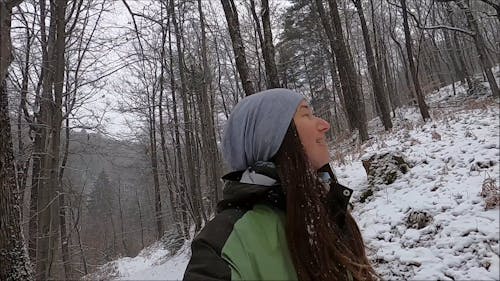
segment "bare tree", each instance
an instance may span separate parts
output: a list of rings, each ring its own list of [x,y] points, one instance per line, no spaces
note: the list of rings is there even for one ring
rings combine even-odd
[[[233,49],[234,54],[236,62],[236,66],[243,86],[244,91],[247,96],[255,93],[255,91],[252,80],[250,79],[249,70],[246,57],[243,41],[241,37],[240,26],[238,16],[237,8],[233,0],[221,0],[225,15],[228,26],[229,33],[231,38]]]
[[[20,193],[16,183],[16,176],[12,144],[7,92],[5,79],[1,79],[0,90],[0,175],[0,184],[2,187],[0,194],[0,222],[2,226],[0,230],[0,280],[31,280],[31,269],[26,249],[22,235],[20,222],[21,218],[21,206],[19,198]],[[3,10],[5,6],[0,5]]]
[[[186,180],[185,170],[183,167],[183,156],[180,138],[180,123],[178,111],[177,94],[177,87],[176,78],[174,74],[174,60],[172,32],[169,29],[168,38],[169,69],[170,79],[170,84],[172,100],[173,122],[174,120],[173,131],[174,141],[173,139],[175,153],[174,170],[175,170],[176,178],[175,184],[177,188],[179,199],[178,211],[180,214],[180,222],[182,225],[181,229],[185,237],[188,237],[189,233],[189,216],[190,210],[187,190],[188,188]],[[169,0],[168,9],[168,16],[171,21],[174,17],[170,15],[173,11],[171,0]]]
[[[382,83],[383,83],[381,73],[377,67],[370,40],[368,32],[368,28],[366,22],[361,1],[362,0],[353,0],[357,10],[361,25],[362,29],[364,42],[365,46],[365,53],[368,66],[372,82],[373,91],[380,109],[382,122],[386,130],[390,130],[392,127],[392,122],[390,116],[390,109],[386,95],[385,95]]]
[[[0,230],[0,280],[32,280],[30,264],[21,230],[21,207],[19,199],[19,189],[16,182],[16,175],[11,133],[6,79],[9,66],[12,60],[11,46],[11,27],[12,9],[23,1],[0,1],[0,185],[2,189],[0,193]]]
[[[193,134],[193,128],[188,105],[189,99],[188,97],[187,82],[185,70],[185,62],[183,50],[181,43],[182,43],[182,36],[177,19],[174,8],[174,0],[170,0],[169,15],[171,18],[176,38],[177,56],[180,76],[182,105],[185,128],[185,145],[187,168],[189,172],[188,177],[189,187],[188,189],[190,193],[192,206],[190,208],[193,213],[193,217],[195,224],[195,231],[201,229],[203,215],[204,217],[204,212],[201,206],[201,194],[198,186],[196,185],[195,162],[193,155],[194,146],[192,132]]]
[[[336,0],[329,0],[330,16],[332,20],[332,25],[329,21],[329,18],[326,14],[322,1],[315,0],[316,8],[320,16],[322,24],[328,37],[332,51],[335,55],[339,72],[343,94],[346,105],[346,110],[348,114],[348,118],[351,129],[358,128],[362,142],[369,139],[366,122],[366,114],[364,110],[364,104],[358,82],[358,75],[356,72],[347,47],[344,41],[344,37],[340,17]]]
[[[270,21],[270,17],[269,0],[261,0],[261,13],[263,26],[264,40],[262,50],[264,58],[266,73],[268,88],[276,88],[280,87],[280,84],[277,72],[277,69],[275,61],[275,54],[272,34]]]
[[[500,91],[498,85],[494,76],[491,70],[492,64],[488,52],[486,48],[485,41],[479,27],[477,20],[473,14],[469,5],[466,1],[462,0],[453,0],[461,10],[465,13],[468,25],[472,33],[472,36],[479,56],[479,60],[482,68],[486,76],[492,92],[493,96],[498,97],[500,96]],[[498,13],[500,4],[493,7],[495,7]],[[443,2],[452,0],[437,0]]]
[[[417,100],[419,106],[420,112],[424,121],[430,119],[430,115],[428,111],[428,107],[425,100],[421,87],[418,75],[413,56],[412,45],[412,41],[409,28],[407,11],[406,4],[406,0],[400,0],[402,8],[403,18],[403,23],[405,38],[405,42],[408,60],[413,83],[416,94]]]
[[[208,57],[208,51],[205,24],[205,15],[201,4],[201,0],[198,0],[198,10],[200,19],[201,39],[202,75],[202,81],[199,107],[204,126],[202,126],[203,143],[205,147],[203,156],[205,159],[205,163],[207,170],[208,182],[212,189],[212,203],[213,208],[221,198],[220,193],[221,186],[219,179],[220,174],[219,169],[219,153],[217,147],[215,132],[215,125],[213,119],[213,108],[211,100],[211,96],[208,91],[208,88],[211,83],[211,75],[207,55]]]

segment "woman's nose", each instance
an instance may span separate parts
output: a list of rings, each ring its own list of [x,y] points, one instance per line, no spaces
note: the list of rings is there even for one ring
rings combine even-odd
[[[325,120],[321,118],[318,118],[318,127],[319,131],[324,132],[328,131],[330,128],[330,124]]]

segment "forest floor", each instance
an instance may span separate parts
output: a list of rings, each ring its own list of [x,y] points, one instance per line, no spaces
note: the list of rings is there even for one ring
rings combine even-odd
[[[336,172],[340,181],[357,190],[352,201],[356,202],[353,213],[362,231],[369,254],[377,271],[384,280],[500,280],[499,243],[500,214],[498,206],[486,211],[486,202],[498,204],[499,196],[500,123],[498,102],[483,96],[466,96],[463,91],[454,97],[449,86],[428,98],[433,120],[426,123],[422,122],[417,108],[407,108],[400,111],[401,117],[396,118],[393,132],[381,132],[360,147],[360,153],[351,155],[351,161],[341,160],[345,165],[336,165]],[[374,194],[363,203],[356,203],[362,192],[370,186],[360,159],[365,159],[375,153],[381,154],[385,152],[396,152],[403,155],[410,167],[409,172],[400,175],[394,183],[387,185],[381,184],[373,186]],[[487,197],[481,196],[483,189],[489,189],[494,192]],[[422,226],[415,226],[415,220],[423,219]]]
[[[377,271],[383,280],[500,280],[499,244],[500,214],[498,205],[488,210],[485,206],[499,201],[500,171],[500,136],[499,101],[480,93],[468,94],[457,82],[457,95],[453,95],[451,86],[444,87],[427,98],[433,120],[423,123],[417,107],[406,107],[397,110],[392,132],[384,132],[379,120],[371,120],[370,127],[371,139],[360,146],[350,146],[349,140],[331,147],[332,163],[340,182],[354,189],[355,193],[351,201],[354,205],[353,214],[357,220],[363,234],[369,255]],[[174,280],[181,279],[190,256],[189,242],[173,257],[157,243],[145,249],[136,258],[123,258],[106,265],[112,271],[111,275],[118,280]],[[410,168],[406,174],[400,173],[393,184],[370,184],[361,161],[373,153],[397,152],[403,155]],[[359,199],[364,190],[370,187],[375,192],[361,204]],[[414,219],[423,219],[423,224],[416,226]],[[489,189],[490,195],[484,193],[482,189]]]

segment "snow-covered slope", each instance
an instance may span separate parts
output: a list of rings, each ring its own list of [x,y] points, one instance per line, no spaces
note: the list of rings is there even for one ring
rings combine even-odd
[[[499,187],[499,111],[497,103],[485,100],[481,101],[464,100],[459,97],[453,97],[444,103],[442,99],[439,104],[450,106],[438,110],[434,109],[434,121],[414,126],[406,121],[396,124],[395,133],[380,135],[363,147],[367,154],[394,151],[401,152],[413,167],[392,184],[377,187],[373,197],[363,204],[355,204],[354,214],[362,230],[371,257],[378,272],[385,280],[496,280],[500,280],[499,245],[499,209],[485,210],[485,199],[480,196],[483,184],[488,179]],[[366,175],[360,161],[354,161],[348,165],[336,168],[339,179],[360,191],[367,187]],[[410,228],[407,220],[411,212],[425,212],[433,219],[429,225],[421,229]]]
[[[499,243],[499,207],[485,211],[485,199],[480,195],[484,181],[489,179],[498,190],[500,173],[499,164],[500,153],[499,134],[500,130],[498,101],[484,97],[466,97],[463,93],[453,97],[449,85],[428,98],[433,118],[431,122],[423,123],[416,108],[401,109],[394,120],[395,126],[391,134],[380,130],[380,121],[374,120],[370,125],[372,131],[378,131],[371,140],[360,147],[351,149],[352,154],[343,158],[342,164],[338,161],[332,163],[341,182],[355,189],[353,213],[361,227],[370,257],[381,277],[386,280],[500,280]],[[181,279],[190,255],[189,245],[187,244],[172,258],[158,246],[152,246],[135,258],[125,258],[113,262],[114,275],[119,280],[170,280]],[[394,183],[375,187],[374,195],[362,204],[358,200],[361,193],[368,185],[367,177],[360,160],[364,156],[385,151],[397,151],[403,154],[411,167],[409,172],[399,177]],[[413,211],[427,213],[431,217],[430,224],[420,229],[412,228],[406,220]],[[332,157],[339,160],[334,148]]]
[[[150,257],[141,257],[141,255],[135,258],[125,258],[117,261],[119,276],[118,280],[175,280],[182,279],[182,277],[190,257],[189,243],[188,243],[182,247],[177,254],[165,260],[165,256],[168,256],[168,251],[152,248],[150,249],[152,252]]]

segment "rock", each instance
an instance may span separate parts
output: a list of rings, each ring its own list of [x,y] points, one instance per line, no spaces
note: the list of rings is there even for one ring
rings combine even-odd
[[[496,185],[496,183],[495,179],[491,178],[487,178],[483,181],[482,188],[480,195],[484,198],[485,202],[485,210],[488,210],[493,209],[500,205],[500,187]]]
[[[468,89],[467,90],[467,94],[471,96],[478,96],[487,95],[492,92],[490,91],[489,91],[487,87],[484,85],[482,81],[476,78],[472,78],[474,79],[471,79],[471,84],[470,84]]]
[[[428,212],[424,211],[411,211],[408,216],[406,220],[406,225],[407,223],[408,228],[421,229],[429,225],[433,220],[433,218]]]
[[[384,184],[388,185],[393,183],[401,174],[405,174],[409,171],[410,167],[404,159],[403,155],[399,153],[393,152],[388,152],[381,154],[374,154],[361,160],[365,170],[368,176],[368,181],[370,185],[380,184]]]
[[[360,197],[360,202],[363,203],[370,197],[373,195],[373,192],[371,188],[369,188],[364,191],[363,192]]]

